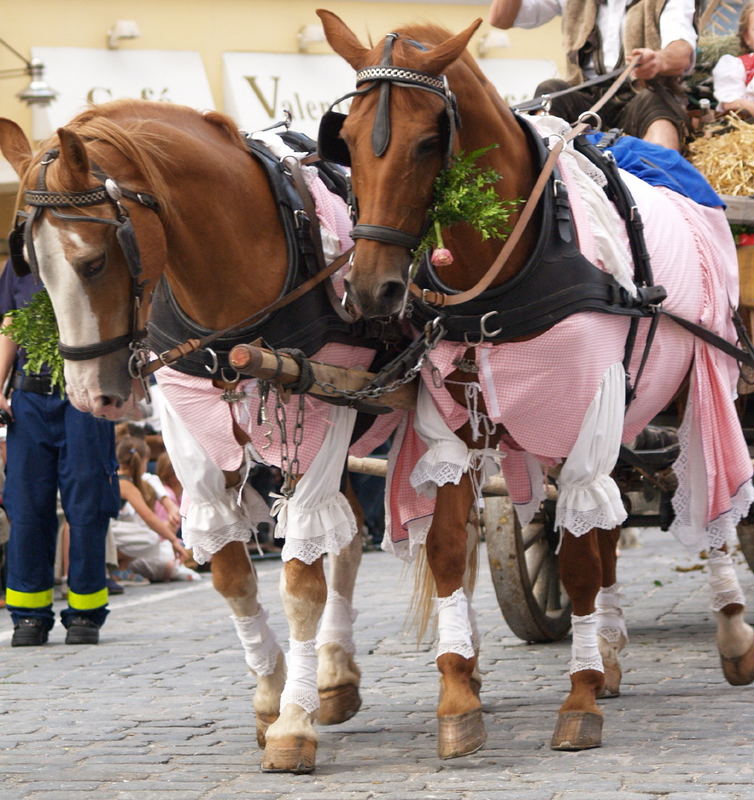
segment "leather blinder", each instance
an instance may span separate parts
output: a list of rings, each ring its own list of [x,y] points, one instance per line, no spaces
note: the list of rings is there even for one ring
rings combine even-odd
[[[132,278],[137,278],[141,275],[142,271],[140,252],[134,229],[131,220],[127,217],[121,221],[116,230],[116,237],[126,261],[130,274]]]
[[[320,157],[325,160],[344,166],[350,166],[351,162],[350,153],[345,142],[339,135],[347,115],[339,112],[328,111],[321,118],[318,135],[317,150]]]
[[[24,255],[24,230],[26,223],[25,221],[21,223],[18,223],[10,233],[8,238],[10,259],[13,270],[18,277],[24,277],[31,273],[30,266]]]

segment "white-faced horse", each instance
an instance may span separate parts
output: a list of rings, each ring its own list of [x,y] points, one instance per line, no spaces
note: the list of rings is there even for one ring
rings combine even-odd
[[[362,545],[355,516],[339,487],[356,412],[306,398],[276,399],[227,368],[230,346],[260,337],[278,347],[294,347],[347,367],[369,367],[373,350],[329,299],[323,283],[275,313],[267,308],[317,273],[316,249],[321,238],[332,255],[347,249],[350,224],[344,200],[330,196],[313,168],[302,167],[297,174],[310,194],[320,199],[317,214],[289,186],[298,166],[243,138],[228,118],[168,104],[122,101],[93,108],[76,117],[34,155],[21,129],[9,120],[0,120],[0,148],[21,177],[21,222],[15,234],[15,260],[23,269],[24,255],[48,288],[58,321],[69,397],[78,408],[112,419],[124,417],[133,401],[133,376],[144,362],[143,326],[150,302],[149,344],[156,352],[178,347],[185,357],[156,372],[164,400],[163,435],[178,477],[190,502],[183,524],[184,538],[200,562],[211,558],[213,585],[227,599],[248,666],[258,681],[253,701],[264,770],[306,772],[314,769],[317,738],[312,724],[317,712],[329,724],[347,719],[359,708],[359,670],[354,661],[352,593]],[[287,530],[280,590],[291,633],[287,663],[258,600],[256,578],[246,547],[258,520],[267,518],[267,508],[246,482],[247,469],[254,461],[281,465],[297,483],[295,495],[280,499],[279,528]],[[183,342],[236,327],[197,353]],[[322,563],[325,553],[333,554],[329,592]],[[276,135],[268,141],[291,154]],[[260,310],[262,319],[246,320]]]

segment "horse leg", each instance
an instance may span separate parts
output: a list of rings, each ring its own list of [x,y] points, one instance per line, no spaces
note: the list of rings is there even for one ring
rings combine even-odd
[[[619,656],[628,641],[628,636],[622,609],[620,603],[620,587],[616,579],[617,546],[621,533],[620,527],[610,531],[599,533],[598,540],[602,571],[602,587],[596,597],[597,639],[605,674],[605,684],[599,696],[605,698],[619,696],[622,673]]]
[[[708,562],[709,570],[709,583],[712,595],[712,609],[715,613],[717,624],[717,644],[720,655],[723,672],[726,679],[731,685],[747,685],[754,681],[754,629],[744,621],[745,598],[741,589],[730,554],[725,549],[712,549]]]
[[[353,623],[357,615],[352,606],[354,586],[362,555],[362,545],[361,536],[357,534],[348,546],[342,549],[337,556],[329,555],[329,575],[327,599],[316,641],[318,659],[317,680],[320,703],[318,721],[324,725],[338,724],[349,719],[359,710],[361,703],[359,689],[361,672],[354,660]],[[363,512],[349,483],[345,493],[355,514],[358,531],[363,527]]]
[[[280,591],[289,626],[288,674],[280,701],[280,717],[268,728],[261,770],[268,772],[308,773],[314,771],[317,745],[317,737],[312,722],[319,705],[316,680],[317,660],[315,645],[316,630],[326,602],[327,592],[322,556],[309,565],[295,558],[286,562],[281,573]]]
[[[224,597],[232,612],[231,617],[244,650],[246,662],[250,670],[256,677],[257,685],[253,700],[256,719],[256,733],[258,745],[264,748],[266,728],[278,718],[280,697],[285,679],[286,669],[284,655],[267,623],[267,613],[258,602],[256,576],[244,542],[230,542],[214,555],[211,562],[212,577],[214,588]]]
[[[595,612],[595,601],[601,582],[600,549],[597,538],[605,533],[594,529],[577,538],[565,530],[562,535],[559,559],[561,579],[573,605],[572,625],[573,629],[572,656],[570,669],[571,691],[560,709],[551,747],[558,750],[578,750],[601,746],[602,713],[595,702],[604,685],[604,674],[597,639],[597,624]]]
[[[439,723],[438,742],[438,753],[441,758],[457,757],[473,753],[483,745],[486,738],[479,697],[474,688],[474,674],[477,664],[468,601],[463,585],[467,558],[467,534],[466,525],[474,493],[468,472],[457,485],[447,484],[438,488],[435,512],[426,543],[427,560],[436,584],[439,610],[438,614],[439,640],[437,664],[441,676],[439,701],[437,713]]]

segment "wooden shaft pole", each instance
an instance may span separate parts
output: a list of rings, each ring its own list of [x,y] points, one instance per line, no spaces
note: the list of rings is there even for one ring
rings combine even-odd
[[[241,374],[276,383],[283,387],[296,382],[300,375],[300,369],[295,360],[287,354],[275,353],[254,345],[242,344],[234,347],[229,354],[229,361],[232,367]],[[355,391],[363,389],[375,375],[366,371],[313,362],[310,362],[317,383],[310,388],[309,393],[318,397],[337,397],[337,393],[329,392],[316,384],[331,385],[340,390]],[[417,385],[415,380],[379,397],[366,399],[366,403],[400,409],[414,409],[416,404]]]

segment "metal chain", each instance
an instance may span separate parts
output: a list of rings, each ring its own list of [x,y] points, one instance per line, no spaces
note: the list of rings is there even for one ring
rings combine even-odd
[[[287,419],[285,405],[281,397],[281,392],[276,392],[275,417],[280,432],[281,454],[281,462],[280,466],[283,477],[283,485],[280,493],[287,498],[291,497],[295,490],[295,482],[300,469],[299,448],[303,441],[303,437],[305,402],[305,395],[299,395],[299,400],[293,434],[293,457],[290,456],[287,433]]]
[[[341,397],[353,401],[358,401],[374,399],[389,393],[410,382],[420,373],[431,351],[437,346],[444,336],[446,332],[438,317],[426,324],[423,335],[424,347],[415,364],[411,367],[400,377],[384,385],[379,385],[379,379],[389,371],[385,369],[375,375],[371,382],[362,388],[357,390],[342,389],[329,382],[315,381],[315,385],[330,396]]]

